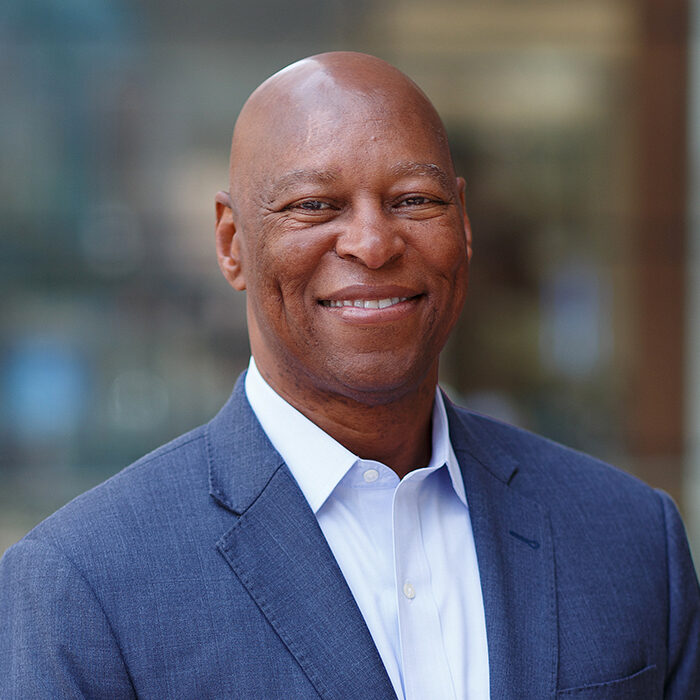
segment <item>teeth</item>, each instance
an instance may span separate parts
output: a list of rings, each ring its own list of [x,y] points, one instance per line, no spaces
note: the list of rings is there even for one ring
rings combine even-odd
[[[407,300],[409,297],[394,297],[390,298],[365,300],[330,300],[321,302],[323,305],[336,308],[343,307],[353,307],[369,309],[383,309]]]

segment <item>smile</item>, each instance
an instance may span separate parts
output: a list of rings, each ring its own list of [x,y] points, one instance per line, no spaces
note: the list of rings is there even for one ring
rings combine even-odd
[[[382,309],[387,308],[408,300],[408,297],[393,297],[389,298],[364,300],[360,299],[350,300],[321,300],[320,303],[325,306],[332,307],[355,307],[367,309]]]

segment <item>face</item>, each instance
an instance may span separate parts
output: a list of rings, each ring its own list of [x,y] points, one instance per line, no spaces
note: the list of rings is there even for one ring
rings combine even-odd
[[[437,379],[437,358],[460,312],[466,291],[470,236],[464,212],[463,182],[455,178],[447,147],[421,109],[413,110],[402,101],[376,101],[356,92],[336,90],[296,114],[290,107],[281,125],[252,139],[256,146],[242,175],[232,184],[233,206],[221,198],[217,233],[220,265],[234,288],[247,290],[248,322],[253,354],[263,375],[283,396],[309,392],[346,397],[368,403],[382,403]]]

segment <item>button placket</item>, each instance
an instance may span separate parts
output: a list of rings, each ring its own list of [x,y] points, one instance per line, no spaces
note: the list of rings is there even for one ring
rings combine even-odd
[[[396,490],[394,502],[394,541],[396,581],[399,596],[403,601],[403,605],[412,604],[417,596],[416,582],[415,575],[420,572],[415,569],[417,549],[422,546],[417,535],[417,530],[411,523],[411,514],[415,509],[416,484],[409,479],[402,482]]]
[[[440,684],[439,697],[453,698],[454,694],[449,667],[442,646],[441,627],[430,582],[430,568],[424,547],[423,529],[427,523],[422,522],[420,500],[426,480],[413,477],[403,480],[396,492],[393,506],[395,559],[398,605],[402,676],[407,697],[430,697],[435,688],[430,686],[433,682],[417,669],[429,667],[436,669]]]

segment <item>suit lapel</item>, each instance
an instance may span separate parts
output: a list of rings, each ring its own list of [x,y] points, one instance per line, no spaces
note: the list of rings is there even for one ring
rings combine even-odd
[[[392,686],[362,616],[308,504],[279,455],[271,446],[245,398],[243,382],[240,378],[231,399],[208,427],[207,442],[209,454],[211,495],[222,505],[240,516],[233,527],[220,538],[217,546],[234,572],[301,667],[322,698],[395,698]]]
[[[558,642],[553,545],[548,515],[537,503],[519,494],[513,486],[518,468],[513,455],[483,433],[475,422],[479,419],[461,418],[449,407],[452,445],[462,469],[477,553],[485,611],[489,661],[491,697],[507,700],[542,699],[554,696],[556,685]]]

